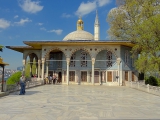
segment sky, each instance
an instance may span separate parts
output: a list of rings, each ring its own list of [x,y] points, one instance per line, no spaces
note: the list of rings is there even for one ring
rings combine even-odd
[[[7,46],[25,46],[24,41],[30,41],[53,40],[57,40],[61,41],[68,34],[76,30],[76,23],[79,17],[81,17],[84,23],[84,30],[94,34],[94,25],[96,10],[98,11],[99,20],[100,24],[100,40],[108,40],[107,30],[109,29],[109,25],[106,20],[107,19],[107,15],[111,9],[116,7],[116,0],[0,0],[0,45]],[[22,62],[23,54],[19,52],[14,51],[4,47],[3,52],[0,52],[0,56],[2,57],[4,62],[9,63],[9,65],[4,68],[16,69],[20,66],[22,66]]]

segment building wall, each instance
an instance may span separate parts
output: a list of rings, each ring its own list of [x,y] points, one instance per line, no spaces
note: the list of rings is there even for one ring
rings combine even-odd
[[[125,52],[126,50],[130,51],[132,49],[129,47],[117,45],[107,45],[105,46],[55,46],[43,46],[41,51],[36,51],[35,50],[36,54],[40,54],[41,58],[40,57],[41,61],[43,59],[48,60],[48,54],[53,50],[57,49],[62,52],[62,71],[64,73],[63,71],[66,71],[67,66],[66,62],[66,58],[70,58],[74,52],[76,55],[76,60],[81,60],[81,51],[84,50],[87,52],[87,67],[81,67],[81,63],[80,61],[76,61],[75,63],[75,67],[69,67],[70,72],[71,71],[75,71],[76,77],[76,82],[81,80],[81,71],[87,71],[87,81],[89,81],[91,80],[91,76],[89,74],[91,73],[92,69],[92,59],[99,60],[105,60],[103,61],[95,61],[95,67],[94,65],[95,71],[99,71],[100,74],[100,71],[106,71],[106,78],[107,76],[107,71],[111,71],[112,73],[112,80],[113,82],[116,81],[115,78],[117,76],[118,70],[117,58],[121,58],[120,69],[120,79],[124,81],[125,75],[124,71],[128,71],[128,75],[129,79],[132,79],[132,72],[135,72],[134,66],[133,68],[132,64],[131,57],[130,59],[131,54],[129,54],[128,63],[126,66],[125,61]],[[107,67],[106,63],[107,53],[105,52],[110,51],[112,52],[112,65],[111,67]],[[25,54],[32,52],[35,52],[33,51],[25,51]],[[56,69],[57,69],[57,67],[53,68]],[[57,64],[56,62],[53,64]],[[136,73],[135,74],[135,76],[137,76]],[[64,80],[64,75],[63,78]]]
[[[115,55],[112,53],[112,58],[111,63],[112,61],[112,66],[111,67],[107,67],[107,60],[106,62],[107,58],[107,50],[102,50],[104,51],[99,52],[97,56],[96,57],[95,68],[97,68],[103,70],[113,70],[117,69],[116,59],[117,59]]]
[[[134,71],[135,69],[133,65],[132,64],[132,60],[130,50],[131,52],[131,48],[130,47],[122,46],[121,47],[121,56],[122,66],[122,70],[128,71],[126,70],[130,71]],[[129,54],[128,55],[128,64],[125,63],[125,54],[127,50]]]

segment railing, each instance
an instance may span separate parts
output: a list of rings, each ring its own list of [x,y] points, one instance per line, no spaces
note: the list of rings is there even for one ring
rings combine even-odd
[[[134,81],[128,82],[127,81],[126,86],[136,89],[150,93],[157,95],[159,95],[160,97],[160,87],[156,86],[154,86],[147,84],[146,86],[144,79],[143,81],[139,81],[133,82]]]
[[[26,81],[26,87],[25,85],[26,90],[28,88],[36,87],[37,86],[44,85],[44,80],[36,80],[32,79],[31,81]],[[19,84],[16,84],[12,85],[7,85],[6,88],[6,92],[14,92],[20,90],[20,85]]]

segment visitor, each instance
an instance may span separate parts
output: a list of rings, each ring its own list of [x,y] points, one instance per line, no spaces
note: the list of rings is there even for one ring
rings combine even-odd
[[[52,82],[52,76],[50,74],[49,80],[49,84],[53,83]]]
[[[21,87],[20,92],[19,96],[20,95],[24,95],[25,93],[25,79],[23,75],[20,77],[20,79],[19,83]]]
[[[56,75],[54,75],[53,78],[53,84],[55,84],[57,79]]]
[[[48,84],[49,82],[47,81],[49,81],[47,76],[45,79],[45,83]]]

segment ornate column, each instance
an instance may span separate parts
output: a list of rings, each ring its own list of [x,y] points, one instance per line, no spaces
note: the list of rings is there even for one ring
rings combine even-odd
[[[42,58],[42,75],[41,73],[42,77],[41,75],[42,81],[44,78],[44,66],[45,58]]]
[[[69,68],[70,58],[66,58],[67,66],[67,85],[69,85]]]
[[[47,61],[46,63],[46,77],[48,77],[48,67],[49,63]]]
[[[38,80],[40,77],[40,68],[41,60],[38,60]]]
[[[92,58],[92,83],[94,86],[94,70],[95,58]]]
[[[25,67],[26,63],[25,59],[22,60],[23,66],[23,73],[21,74],[25,75]]]
[[[118,71],[118,76],[117,77],[119,85],[120,87],[122,84],[122,80],[120,78],[120,68],[121,58],[117,58]]]

